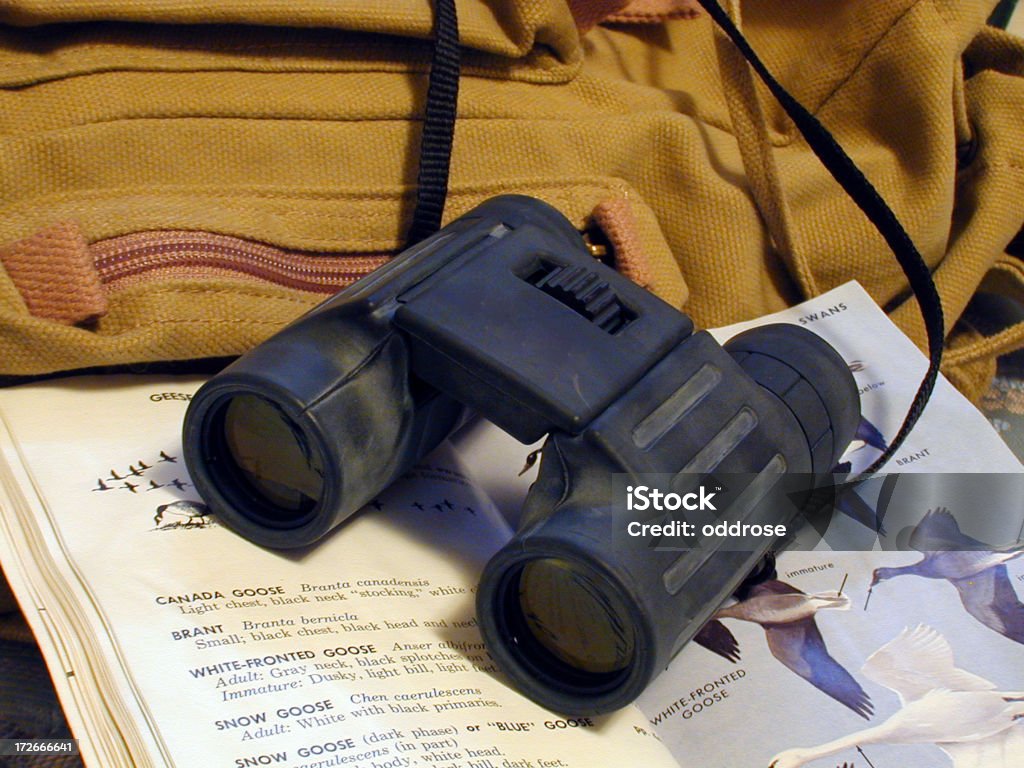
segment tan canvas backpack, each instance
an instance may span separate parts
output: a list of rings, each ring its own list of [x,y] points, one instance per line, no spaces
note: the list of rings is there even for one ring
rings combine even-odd
[[[308,0],[2,0],[0,15],[0,374],[25,375],[99,366],[234,355],[247,349],[324,297],[404,248],[413,214],[434,23],[432,3],[422,0],[312,2]],[[463,57],[444,220],[499,192],[529,193],[556,205],[610,255],[620,269],[708,327],[762,314],[856,278],[922,346],[925,332],[902,270],[878,233],[830,175],[736,49],[690,3],[664,1],[458,0]],[[997,355],[1022,344],[1024,328],[1017,324],[984,338],[972,325],[968,304],[982,289],[1022,298],[1022,259],[1007,252],[1024,219],[1024,44],[984,25],[993,2],[948,0],[744,2],[741,28],[779,81],[829,129],[897,214],[930,266],[946,312],[946,373],[972,397],[981,393]]]

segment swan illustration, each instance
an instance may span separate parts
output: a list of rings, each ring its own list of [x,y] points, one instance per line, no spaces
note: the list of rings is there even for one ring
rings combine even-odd
[[[739,661],[739,646],[731,632],[722,624],[721,619],[737,619],[760,624],[764,628],[770,652],[788,668],[831,697],[866,719],[871,716],[873,708],[869,697],[849,672],[830,655],[814,618],[818,611],[827,609],[848,610],[851,605],[847,597],[834,593],[807,594],[781,580],[770,580],[752,587],[744,600],[719,609],[693,641],[733,662]]]
[[[814,747],[790,749],[775,756],[768,768],[799,768],[813,761],[845,750],[872,744],[935,744],[951,757],[955,768],[1024,768],[1024,692],[999,692],[990,681],[955,666],[952,649],[942,635],[931,627],[908,628],[869,657],[861,670],[867,678],[896,692],[902,708],[882,723]]]
[[[869,596],[880,582],[905,574],[949,581],[958,591],[962,604],[969,614],[986,626],[1013,641],[1024,644],[1024,606],[1016,595],[1004,564],[1024,554],[1024,546],[1019,544],[1001,549],[994,549],[962,533],[953,515],[946,508],[939,508],[928,512],[916,526],[910,536],[909,545],[924,555],[917,563],[899,567],[882,567],[875,570],[869,590]]]

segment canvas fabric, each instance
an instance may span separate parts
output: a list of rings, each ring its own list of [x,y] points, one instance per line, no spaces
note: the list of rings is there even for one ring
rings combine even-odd
[[[2,0],[0,12],[0,374],[26,375],[98,366],[240,354],[317,302],[325,294],[204,263],[160,267],[161,250],[129,278],[96,264],[119,238],[165,232],[205,233],[331,265],[372,262],[402,249],[412,213],[433,14],[427,0],[312,2],[308,0]],[[464,0],[457,2],[464,57],[445,221],[498,193],[528,193],[552,203],[580,228],[608,241],[620,268],[706,327],[756,317],[857,278],[913,339],[924,347],[923,324],[896,259],[742,61],[691,3]],[[993,373],[995,356],[1024,344],[1024,328],[1017,324],[983,337],[971,324],[969,304],[980,288],[1024,300],[1024,265],[1005,251],[1024,221],[1024,44],[983,25],[993,2],[946,0],[834,0],[789,0],[783,3],[749,2],[732,12],[777,78],[826,125],[890,204],[933,269],[947,317],[946,374],[971,397],[979,397]]]

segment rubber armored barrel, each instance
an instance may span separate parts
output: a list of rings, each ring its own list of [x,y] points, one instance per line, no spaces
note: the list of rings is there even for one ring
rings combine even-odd
[[[552,207],[531,198],[507,196],[491,199],[316,308],[224,370],[196,393],[185,418],[185,460],[197,488],[221,520],[255,542],[274,548],[311,545],[369,501],[454,429],[467,406],[526,443],[547,435],[539,477],[527,497],[522,528],[485,568],[478,593],[478,620],[491,655],[522,691],[551,709],[580,715],[608,711],[631,701],[743,579],[772,542],[766,539],[740,548],[707,543],[681,553],[623,541],[615,529],[623,520],[612,482],[657,473],[687,482],[717,473],[743,473],[751,478],[744,519],[769,523],[791,513],[775,509],[758,490],[784,473],[827,474],[854,434],[860,410],[855,384],[840,356],[815,334],[791,325],[752,330],[723,348],[705,332],[695,333],[690,318],[592,258],[572,225]]]

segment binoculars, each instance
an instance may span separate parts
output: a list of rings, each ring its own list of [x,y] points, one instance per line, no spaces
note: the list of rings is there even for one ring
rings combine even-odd
[[[527,444],[546,436],[538,476],[526,497],[519,531],[485,566],[477,593],[477,620],[492,658],[522,692],[553,711],[584,716],[613,711],[635,699],[760,561],[773,540],[748,548],[709,543],[679,551],[614,531],[624,512],[613,491],[613,477],[630,482],[652,473],[681,480],[736,472],[756,479],[788,472],[827,476],[853,437],[861,413],[856,386],[844,360],[819,336],[794,325],[754,328],[722,346],[680,312],[594,259],[572,224],[551,206],[524,196],[502,196],[487,201],[325,302],[240,358],[204,385],[192,399],[184,424],[184,452],[189,472],[200,493],[221,521],[260,545],[281,549],[312,544],[371,500],[458,426],[467,407]],[[759,509],[759,521],[773,521],[773,510]]]

